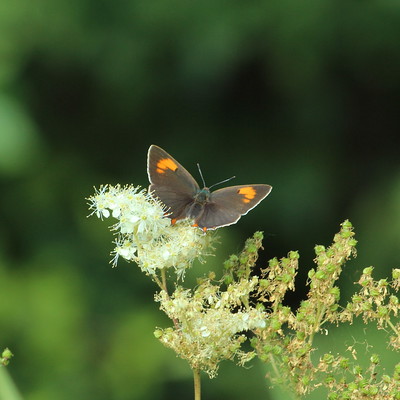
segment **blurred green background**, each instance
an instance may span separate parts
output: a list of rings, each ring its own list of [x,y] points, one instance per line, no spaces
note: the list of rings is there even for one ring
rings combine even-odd
[[[213,268],[219,270],[225,256],[240,250],[245,239],[258,229],[266,233],[260,265],[275,256],[282,257],[290,250],[300,250],[301,271],[298,277],[298,291],[286,301],[295,307],[305,295],[306,272],[312,265],[314,244],[329,244],[340,223],[348,217],[356,227],[359,256],[345,270],[341,285],[346,299],[364,266],[374,265],[376,278],[387,276],[391,268],[399,267],[400,223],[400,112],[400,2],[391,0],[369,1],[274,0],[262,1],[120,1],[67,0],[0,1],[0,282],[0,347],[10,347],[15,356],[8,370],[26,400],[109,399],[118,400],[192,398],[191,373],[187,366],[153,337],[154,327],[170,325],[153,302],[154,285],[133,265],[122,261],[116,270],[108,265],[112,236],[105,222],[89,218],[85,198],[93,193],[93,187],[105,183],[147,185],[146,154],[149,144],[161,145],[197,177],[196,162],[200,163],[208,185],[236,174],[234,184],[267,183],[275,187],[268,198],[235,226],[223,229],[215,258],[191,271],[187,282]],[[263,365],[244,370],[224,362],[217,380],[203,379],[203,399],[283,398],[268,389]],[[383,341],[373,327],[367,332],[357,325],[330,332],[324,351],[335,342],[335,351],[351,344],[357,331],[369,343]],[[388,352],[383,359],[388,369],[397,360]]]

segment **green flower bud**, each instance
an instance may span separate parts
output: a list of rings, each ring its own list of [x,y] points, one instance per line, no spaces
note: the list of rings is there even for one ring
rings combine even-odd
[[[330,400],[335,400],[339,399],[339,395],[337,393],[331,392],[330,394],[329,392],[327,399]]]
[[[263,347],[263,352],[267,354],[271,353],[273,351],[274,347],[272,345],[268,344],[264,346]]]
[[[224,278],[224,283],[227,285],[231,284],[233,281],[233,277],[229,275],[226,275]]]
[[[347,230],[343,230],[341,233],[342,238],[346,239],[351,237],[355,234],[351,231]]]
[[[6,347],[2,353],[2,358],[11,359],[9,358],[13,357],[13,353],[7,348]]]
[[[362,310],[365,311],[370,311],[372,309],[372,305],[370,303],[366,302],[365,302],[363,303],[362,304]]]
[[[286,306],[284,306],[280,308],[281,311],[284,316],[286,317],[290,315],[291,311],[290,307]]]
[[[374,385],[369,387],[368,394],[371,396],[376,396],[378,394],[379,390],[377,386]]]
[[[356,375],[360,375],[362,374],[362,370],[361,366],[357,365],[355,365],[352,370],[353,374]]]
[[[335,357],[331,354],[328,353],[324,354],[324,355],[322,359],[325,363],[330,364],[335,360]]]
[[[310,384],[310,378],[307,376],[303,376],[301,379],[302,384],[305,388],[306,387]]]
[[[262,231],[258,231],[254,233],[253,237],[254,239],[259,241],[263,240],[264,236]]]
[[[291,282],[292,278],[292,276],[288,274],[283,274],[282,278],[281,276],[281,281],[287,284]]]
[[[325,272],[320,270],[318,270],[315,275],[315,278],[320,280],[324,280],[326,277]]]
[[[259,283],[260,288],[264,289],[268,289],[268,288],[270,285],[270,281],[266,279],[261,279],[260,278]]]
[[[352,397],[352,392],[354,391],[346,390],[348,391],[344,391],[341,396],[341,400],[350,400]]]
[[[315,252],[317,256],[324,252],[325,252],[326,249],[325,248],[323,245],[316,245],[314,248]]]
[[[352,298],[352,302],[356,304],[359,303],[360,303],[364,300],[363,299],[360,295],[353,295]]]
[[[347,358],[343,358],[340,360],[340,364],[339,364],[342,369],[348,369],[349,367],[349,359]]]
[[[349,246],[353,247],[357,247],[356,246],[358,242],[356,239],[353,238],[348,241]]]
[[[348,384],[348,388],[350,392],[354,392],[358,390],[359,389],[357,383],[353,382],[351,382]]]
[[[377,354],[373,354],[370,358],[371,363],[375,364],[379,364],[380,360],[379,355]]]
[[[372,297],[376,297],[380,295],[380,291],[378,289],[372,288],[370,291],[370,293]]]
[[[250,243],[250,245],[249,243],[247,247],[246,245],[245,251],[249,253],[257,253],[258,249],[256,245],[254,243]]]
[[[393,279],[396,280],[400,278],[400,269],[393,269],[392,274]]]
[[[272,330],[277,331],[280,329],[281,329],[281,324],[278,319],[275,318],[271,318],[270,322],[270,326]]]
[[[305,336],[305,333],[301,331],[297,331],[296,334],[297,339],[302,340],[304,340]]]
[[[368,384],[368,382],[365,378],[358,381],[358,387],[361,389],[365,388]]]
[[[156,329],[154,332],[154,336],[158,339],[160,339],[163,335],[163,331],[160,329]]]
[[[345,220],[341,225],[343,229],[347,229],[349,230],[353,228],[353,227],[352,223],[348,220]]]
[[[273,267],[279,266],[279,262],[277,258],[276,257],[270,260],[269,261],[269,267],[271,268],[275,268]]]
[[[389,311],[387,307],[385,306],[380,306],[377,311],[378,311],[379,318],[380,317],[386,317],[389,313]]]
[[[325,379],[325,383],[328,385],[333,384],[335,382],[335,378],[332,376],[327,376]]]
[[[334,287],[330,289],[330,294],[332,294],[337,302],[340,298],[340,289],[338,287]]]
[[[335,272],[338,268],[338,266],[334,264],[331,263],[326,266],[326,270],[330,273],[331,273]]]
[[[281,260],[281,264],[283,268],[287,268],[290,264],[290,260],[289,259],[285,257],[286,258],[282,258]]]
[[[363,274],[366,275],[371,275],[373,271],[374,267],[371,266],[371,267],[364,268],[363,270]]]
[[[334,250],[331,248],[327,250],[326,255],[329,259],[330,258],[334,256]]]
[[[243,254],[243,252],[240,256],[240,263],[242,264],[246,264],[248,262],[249,258],[247,254]]]

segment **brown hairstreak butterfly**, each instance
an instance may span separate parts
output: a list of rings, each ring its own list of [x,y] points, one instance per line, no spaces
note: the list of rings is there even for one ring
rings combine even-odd
[[[190,173],[177,161],[161,148],[155,145],[151,145],[148,151],[148,174],[150,182],[149,191],[161,200],[168,208],[168,212],[173,224],[180,219],[189,218],[194,220],[194,224],[205,231],[234,224],[244,215],[260,203],[270,192],[272,187],[266,184],[239,185],[223,188],[212,192],[205,186],[202,190]]]

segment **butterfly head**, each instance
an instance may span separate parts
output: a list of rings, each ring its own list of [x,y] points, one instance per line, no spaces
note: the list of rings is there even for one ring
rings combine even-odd
[[[204,188],[198,191],[194,197],[194,201],[199,204],[201,204],[203,205],[208,203],[210,198],[210,192],[209,188],[205,187]]]

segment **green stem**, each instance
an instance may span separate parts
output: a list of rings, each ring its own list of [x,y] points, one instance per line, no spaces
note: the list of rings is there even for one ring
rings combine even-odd
[[[161,281],[157,276],[158,275],[153,275],[152,277],[157,284],[160,288],[161,290],[165,290],[164,289],[163,285]]]
[[[195,369],[193,370],[194,382],[194,400],[201,400],[201,382],[200,371],[199,369]]]
[[[167,284],[166,273],[166,269],[164,268],[162,269],[161,270],[162,283],[163,285],[164,289],[168,294]]]
[[[165,269],[161,269],[161,281],[156,274],[152,275],[154,280],[160,288],[160,289],[166,291],[164,292],[168,293],[167,286],[166,274]]]
[[[318,309],[317,313],[317,317],[314,325],[313,332],[310,334],[309,339],[309,344],[312,345],[313,340],[315,333],[316,333],[320,330],[322,323],[322,319],[324,318],[326,309],[326,306],[321,304],[321,308]]]
[[[280,379],[281,378],[281,374],[277,366],[275,361],[275,357],[273,357],[270,353],[269,358],[269,360],[272,367],[274,371],[276,378]]]
[[[0,399],[15,400],[22,400],[22,397],[19,392],[8,372],[6,367],[2,366],[0,366]]]
[[[169,299],[170,299],[169,293],[168,292],[166,274],[165,269],[161,269],[161,280],[156,276],[158,275],[154,275],[154,279],[160,288],[166,292],[168,300]],[[178,320],[176,318],[172,318],[172,320],[177,331],[179,331],[180,328]]]
[[[389,319],[387,322],[388,324],[396,334],[397,336],[398,334],[399,336],[400,332],[398,332],[396,328]]]

